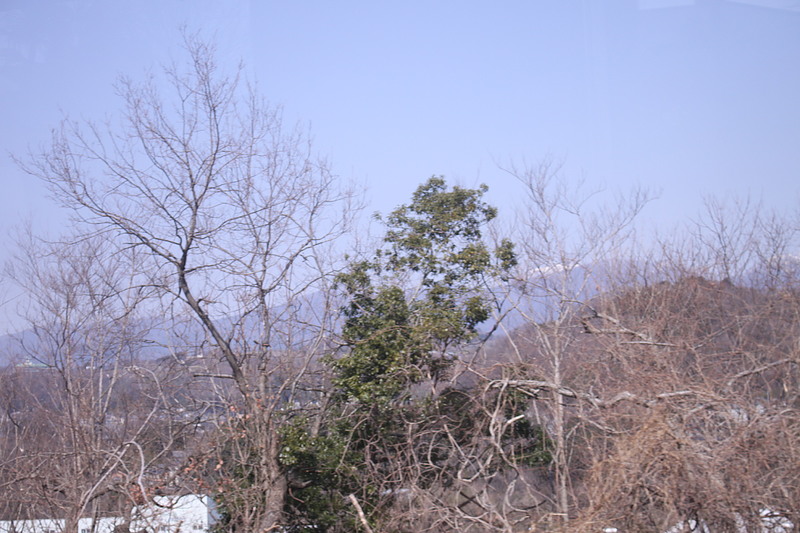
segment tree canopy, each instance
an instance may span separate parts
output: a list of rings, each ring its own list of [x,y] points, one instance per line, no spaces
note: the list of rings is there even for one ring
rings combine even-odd
[[[484,229],[497,215],[496,209],[482,201],[487,188],[484,184],[477,189],[449,188],[442,177],[432,177],[414,191],[411,204],[398,207],[385,218],[386,232],[382,245],[371,259],[354,262],[348,271],[337,276],[337,281],[347,294],[349,301],[343,311],[345,319],[341,335],[349,350],[332,362],[336,373],[335,383],[349,396],[366,402],[392,400],[410,385],[424,379],[437,379],[452,361],[447,349],[477,336],[476,327],[490,317],[487,295],[496,274],[507,271],[515,262],[511,241],[503,241],[492,256],[483,238]]]

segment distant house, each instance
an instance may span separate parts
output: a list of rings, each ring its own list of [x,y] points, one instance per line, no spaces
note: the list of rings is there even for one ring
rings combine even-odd
[[[784,515],[767,508],[760,509],[761,527],[761,533],[791,533],[794,529],[794,524]],[[681,533],[686,532],[711,533],[711,530],[703,520],[698,521],[693,519],[686,521],[682,521],[668,529],[665,533]],[[741,517],[737,515],[736,533],[747,533],[749,530]]]
[[[206,495],[199,495],[191,494],[182,496],[156,496],[149,504],[133,507],[131,518],[130,531],[134,532],[145,531],[149,533],[193,533],[208,532],[216,524],[218,517],[216,506],[212,498]]]
[[[65,529],[65,521],[61,519],[37,519],[35,520],[0,521],[0,533],[62,533]],[[93,520],[90,518],[84,518],[79,520],[78,533],[114,533],[116,527],[124,522],[122,518],[116,517],[105,517],[96,519],[93,527]]]
[[[78,529],[79,533],[114,533],[117,526],[130,522],[129,531],[137,533],[208,533],[217,522],[218,516],[215,504],[209,496],[191,494],[180,496],[157,496],[149,503],[133,507],[130,517],[106,517],[93,520],[89,518],[80,519]],[[0,521],[0,533],[64,533],[65,521],[61,519],[35,519],[37,520]]]

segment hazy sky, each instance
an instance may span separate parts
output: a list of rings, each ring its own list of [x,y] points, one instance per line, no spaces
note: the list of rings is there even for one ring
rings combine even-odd
[[[57,231],[59,217],[41,186],[18,169],[6,155],[41,146],[61,117],[103,119],[121,109],[112,84],[121,73],[136,78],[172,58],[180,59],[181,25],[216,38],[222,62],[233,67],[241,58],[269,101],[284,106],[287,117],[311,125],[318,149],[329,156],[338,174],[368,184],[369,209],[385,211],[409,198],[410,191],[432,174],[442,174],[465,185],[489,184],[493,202],[508,210],[518,196],[513,181],[496,167],[510,159],[535,163],[549,154],[565,162],[565,176],[617,191],[642,183],[661,193],[645,214],[649,220],[669,225],[698,213],[704,195],[739,196],[749,194],[778,209],[794,209],[800,199],[800,0],[652,0],[450,1],[86,0],[0,0],[0,232],[0,262],[9,258],[14,226],[27,219],[43,230]],[[14,297],[0,279],[0,309],[5,299]],[[0,315],[0,334],[8,322]]]

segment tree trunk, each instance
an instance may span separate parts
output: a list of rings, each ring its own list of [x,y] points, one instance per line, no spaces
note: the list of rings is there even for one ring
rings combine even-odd
[[[277,472],[265,490],[264,507],[263,511],[258,519],[258,525],[257,532],[264,533],[278,531],[283,521],[283,513],[287,488],[287,481],[282,472]]]

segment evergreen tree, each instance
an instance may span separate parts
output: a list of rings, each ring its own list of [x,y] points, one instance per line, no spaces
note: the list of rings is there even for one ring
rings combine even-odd
[[[430,424],[443,415],[436,398],[412,394],[412,385],[443,378],[464,344],[477,338],[477,326],[490,317],[490,303],[487,295],[495,281],[516,263],[512,243],[503,240],[493,255],[483,240],[483,229],[497,215],[496,209],[482,200],[487,188],[484,184],[477,189],[449,188],[442,177],[433,177],[416,189],[410,204],[401,206],[385,217],[386,232],[381,247],[368,259],[354,262],[336,280],[349,299],[342,311],[344,353],[328,360],[334,373],[335,396],[320,432],[312,436],[297,426],[284,433],[284,463],[294,478],[307,480],[302,489],[294,492],[289,514],[303,518],[298,520],[328,530],[353,530],[359,527],[355,515],[342,519],[342,508],[348,494],[356,494],[368,516],[378,516],[377,510],[392,503],[395,492],[403,487],[405,473],[403,459],[421,440],[405,438],[410,425]]]
[[[349,296],[349,303],[344,309],[343,339],[349,349],[347,354],[333,361],[337,385],[348,398],[367,403],[392,401],[408,389],[409,385],[428,379],[437,380],[453,361],[449,350],[476,337],[476,326],[489,318],[490,308],[485,295],[495,275],[506,271],[515,264],[513,245],[504,240],[495,251],[495,261],[482,238],[482,230],[498,213],[481,198],[488,189],[484,184],[477,189],[449,188],[442,177],[432,177],[414,192],[411,204],[398,207],[385,220],[387,229],[383,245],[371,260],[357,262],[337,279]]]

